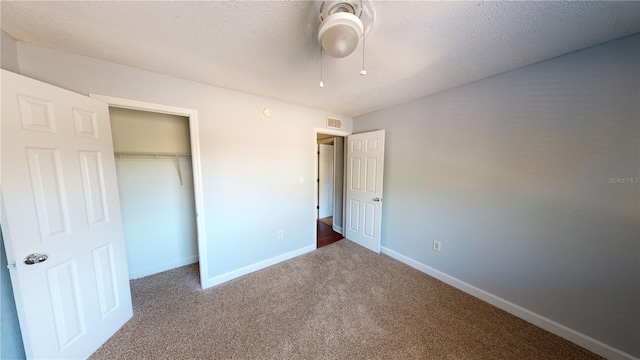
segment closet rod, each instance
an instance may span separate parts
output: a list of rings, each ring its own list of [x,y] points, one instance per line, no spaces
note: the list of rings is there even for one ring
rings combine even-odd
[[[161,158],[165,158],[186,157],[190,157],[192,154],[184,153],[148,153],[138,152],[140,153],[132,152],[115,152],[114,155],[119,158],[124,157],[138,157]]]

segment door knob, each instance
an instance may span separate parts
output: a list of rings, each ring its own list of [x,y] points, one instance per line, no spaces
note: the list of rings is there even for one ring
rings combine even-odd
[[[34,253],[29,255],[24,258],[23,262],[27,265],[31,265],[43,262],[47,260],[48,256],[47,255]]]
[[[373,201],[376,202],[380,202],[381,200],[382,199],[375,197],[377,198],[373,198]]]

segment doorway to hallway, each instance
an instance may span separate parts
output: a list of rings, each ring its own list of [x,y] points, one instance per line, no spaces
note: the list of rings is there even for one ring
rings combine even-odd
[[[344,138],[340,136],[318,133],[316,138],[317,142],[317,167],[316,171],[317,185],[317,211],[316,215],[317,223],[317,248],[328,245],[343,238],[342,234],[343,210],[343,201],[344,149]]]

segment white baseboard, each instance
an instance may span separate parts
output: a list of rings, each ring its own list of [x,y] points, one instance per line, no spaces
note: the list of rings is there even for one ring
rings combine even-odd
[[[206,283],[201,286],[205,289],[225,282],[233,279],[265,268],[307,253],[316,249],[315,242],[314,244],[265,260],[230,272],[207,279]]]
[[[420,271],[456,288],[499,308],[509,313],[548,331],[566,339],[594,353],[609,359],[640,360],[632,355],[624,352],[588,336],[531,311],[458,279],[385,247],[381,247],[381,252]]]
[[[335,225],[332,226],[333,231],[334,231],[340,234],[343,234],[342,229],[343,228]]]
[[[189,257],[159,265],[155,264],[156,266],[151,267],[129,273],[129,278],[130,280],[139,278],[155,274],[161,272],[173,269],[179,267],[184,266],[198,262],[198,255]]]

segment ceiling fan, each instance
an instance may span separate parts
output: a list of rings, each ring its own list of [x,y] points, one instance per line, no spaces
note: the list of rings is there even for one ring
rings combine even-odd
[[[365,52],[365,43],[366,35],[371,31],[375,18],[375,12],[370,0],[343,0],[341,1],[323,1],[320,5],[318,18],[319,22],[317,35],[317,39],[321,46],[321,62],[320,81],[319,86],[324,88],[324,83],[322,80],[322,53],[325,52],[335,58],[343,58],[352,54],[362,41],[362,67],[360,74],[364,76],[367,72],[364,66]]]

